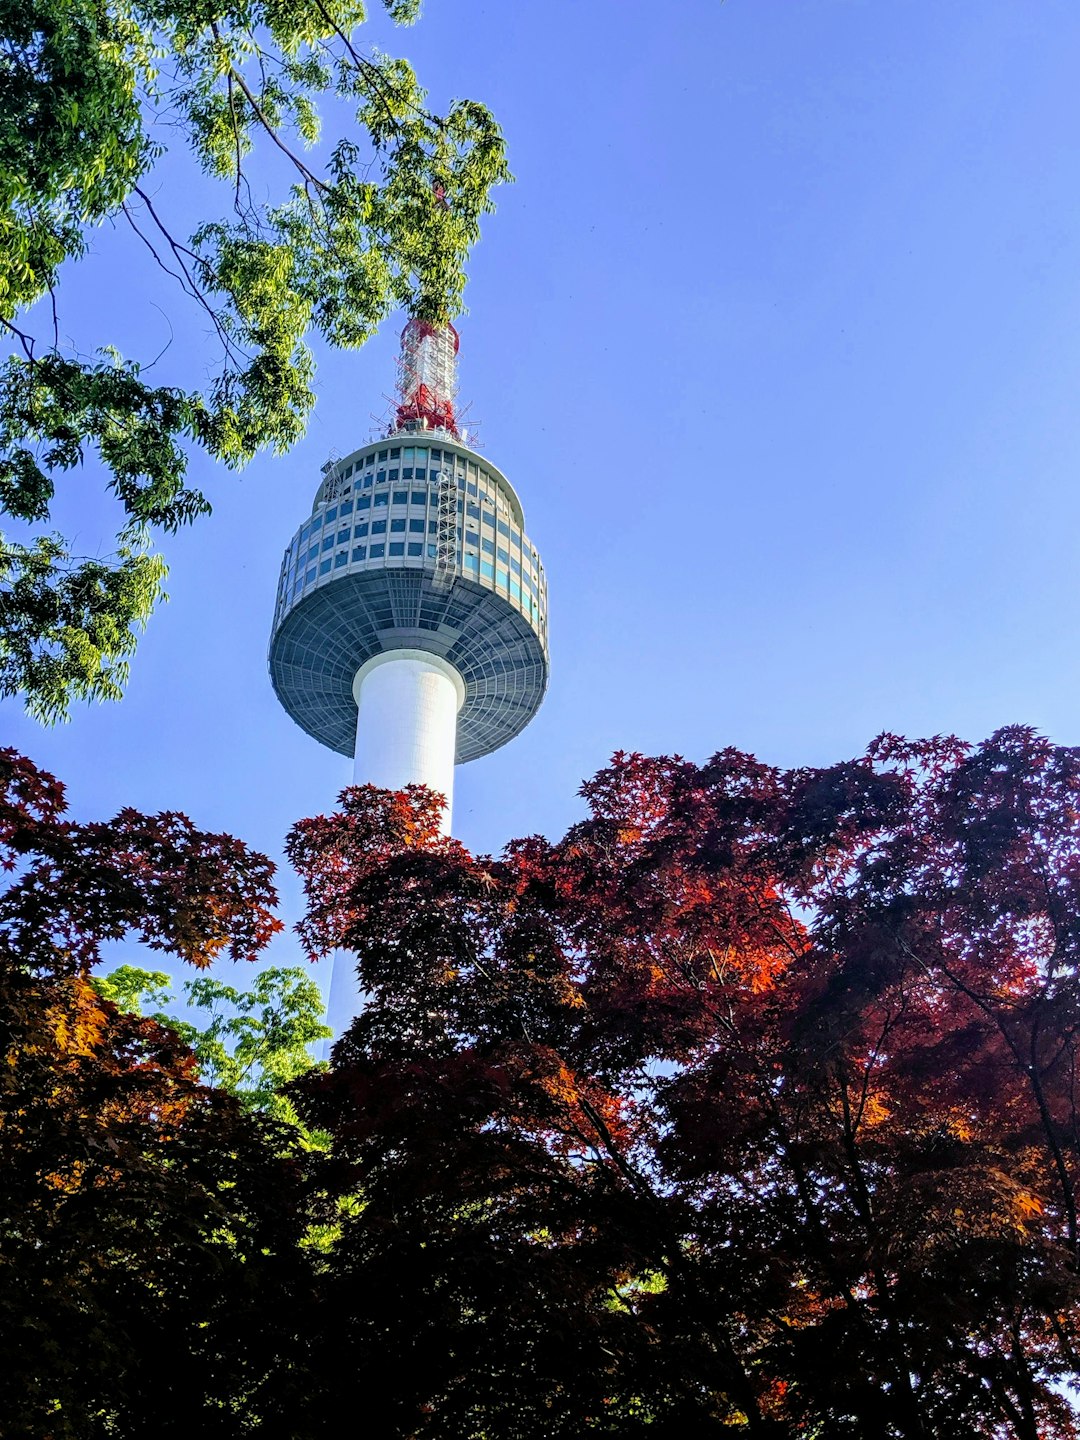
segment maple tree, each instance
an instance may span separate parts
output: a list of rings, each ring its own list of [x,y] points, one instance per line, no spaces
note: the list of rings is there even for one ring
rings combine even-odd
[[[0,750],[0,864],[11,880],[0,899],[0,1338],[0,1411],[4,1436],[56,1440],[92,1436],[243,1435],[267,1414],[288,1416],[291,1388],[277,1316],[302,1303],[309,1268],[303,1258],[302,1161],[293,1132],[196,1080],[195,1058],[172,1029],[124,1010],[97,993],[88,978],[105,942],[132,934],[150,949],[204,966],[217,954],[253,958],[277,927],[270,862],[228,837],[201,832],[179,814],[148,817],[127,809],[108,824],[76,824],[64,818],[63,787],[20,756]]]
[[[367,1001],[324,1074],[298,1082],[297,1105],[334,1139],[324,1199],[337,1238],[324,1257],[312,1323],[318,1403],[367,1406],[394,1436],[729,1435],[792,1437],[1067,1437],[1080,1433],[1065,1387],[1075,1379],[1078,1322],[1076,1061],[1080,1014],[1080,755],[1015,726],[979,746],[881,737],[864,757],[828,768],[781,771],[729,750],[704,765],[623,754],[584,788],[590,815],[555,844],[533,836],[486,860],[437,833],[438,801],[420,789],[389,797],[366,786],[343,793],[340,812],[297,825],[288,846],[310,896],[301,934],[312,954],[352,949]]]

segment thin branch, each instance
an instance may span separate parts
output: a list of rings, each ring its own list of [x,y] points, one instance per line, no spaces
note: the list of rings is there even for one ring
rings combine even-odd
[[[180,283],[185,292],[201,306],[209,317],[228,361],[238,364],[238,357],[251,359],[242,348],[238,347],[223,326],[218,314],[190,272],[185,256],[198,260],[194,253],[176,241],[158,215],[148,195],[136,185],[133,190],[141,199],[155,225],[166,241],[180,269],[179,275],[166,265],[154,244],[139,226],[126,202],[122,206],[123,212],[137,236],[143,241],[161,268]]]

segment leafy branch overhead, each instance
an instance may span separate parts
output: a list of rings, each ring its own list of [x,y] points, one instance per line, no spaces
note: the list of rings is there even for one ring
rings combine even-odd
[[[354,33],[367,16],[352,0],[184,5],[153,0],[0,0],[0,318],[14,349],[0,373],[0,510],[29,526],[49,523],[57,478],[96,457],[121,510],[116,555],[80,562],[61,538],[40,535],[0,541],[0,694],[25,693],[30,710],[46,721],[64,717],[72,700],[117,697],[137,633],[160,597],[165,565],[149,552],[152,530],[173,530],[210,510],[205,497],[185,481],[191,448],[236,468],[265,446],[283,452],[301,437],[314,402],[311,339],[357,348],[397,307],[442,323],[461,309],[466,261],[494,186],[508,178],[502,135],[486,108],[466,99],[436,116],[407,62],[358,48]],[[121,359],[104,337],[96,357],[60,353],[62,266],[86,253],[89,232],[107,219],[125,225],[161,268],[164,285],[184,294],[210,332],[216,355],[210,376],[179,387],[150,385],[142,358]],[[177,136],[205,174],[223,183],[221,214],[205,217],[191,237],[177,231],[161,136]],[[320,104],[348,105],[356,128],[319,157]],[[420,8],[411,0],[383,0],[394,21],[409,23]]]

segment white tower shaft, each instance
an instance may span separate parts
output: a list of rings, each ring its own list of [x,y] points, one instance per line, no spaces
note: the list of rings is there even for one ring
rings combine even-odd
[[[465,685],[455,668],[437,656],[421,651],[398,649],[374,656],[357,672],[352,689],[358,708],[353,782],[397,791],[410,784],[422,784],[443,795],[446,802],[442,818],[443,833],[450,833],[458,712],[465,698]]]
[[[410,784],[422,784],[444,796],[446,802],[442,817],[442,833],[450,834],[457,717],[465,696],[465,686],[456,669],[438,657],[422,651],[396,649],[371,658],[357,673],[352,687],[358,710],[353,783],[369,783],[388,790],[399,790]],[[326,1019],[337,1037],[347,1028],[362,1004],[353,955],[346,951],[336,951],[333,958]]]

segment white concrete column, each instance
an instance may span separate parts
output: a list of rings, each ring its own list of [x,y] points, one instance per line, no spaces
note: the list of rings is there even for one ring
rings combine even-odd
[[[457,716],[465,697],[465,686],[457,670],[442,658],[423,651],[400,649],[373,656],[357,673],[352,686],[358,709],[353,782],[397,790],[411,783],[423,784],[446,797],[441,826],[445,834],[450,833]]]
[[[442,826],[444,834],[450,831],[457,716],[465,696],[465,686],[457,670],[447,662],[427,652],[401,649],[376,655],[357,672],[352,689],[358,708],[353,783],[370,783],[393,791],[413,782],[423,784],[447,797]],[[364,1001],[357,982],[355,955],[340,949],[333,955],[326,1020],[334,1031],[333,1039],[323,1043],[321,1058],[328,1059],[332,1043],[347,1029]]]

